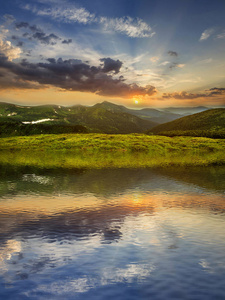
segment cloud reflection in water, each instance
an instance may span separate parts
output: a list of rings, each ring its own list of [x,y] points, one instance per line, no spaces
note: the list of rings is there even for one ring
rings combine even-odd
[[[225,274],[225,239],[224,198],[224,194],[219,191],[210,189],[206,192],[205,187],[188,182],[181,181],[151,171],[139,170],[130,174],[130,179],[121,180],[127,172],[117,170],[111,173],[112,177],[107,173],[94,171],[89,174],[70,174],[46,175],[47,181],[43,175],[32,173],[34,175],[22,174],[16,178],[2,178],[1,186],[9,187],[13,185],[14,189],[8,188],[3,189],[1,194],[0,229],[1,238],[0,255],[0,271],[2,284],[10,284],[10,289],[3,288],[0,296],[13,300],[14,290],[17,294],[17,299],[31,298],[45,299],[49,296],[55,299],[73,299],[74,294],[79,299],[87,299],[94,290],[96,294],[96,299],[105,299],[108,292],[120,299],[124,299],[116,294],[124,292],[132,299],[133,290],[147,292],[143,299],[148,299],[148,292],[156,293],[163,299],[162,293],[167,293],[168,300],[170,293],[180,293],[180,286],[184,289],[187,284],[186,279],[192,274],[189,290],[193,294],[196,290],[194,283],[196,279],[204,281],[204,275],[212,276],[206,289],[216,290],[214,284],[221,285]],[[117,191],[115,187],[119,179],[120,183]]]

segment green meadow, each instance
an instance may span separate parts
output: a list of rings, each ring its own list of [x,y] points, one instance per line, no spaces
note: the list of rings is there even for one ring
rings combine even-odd
[[[184,166],[200,166],[221,165],[225,165],[225,140],[199,137],[178,137],[150,136],[143,134],[113,135],[107,134],[63,134],[53,135],[46,135],[26,136],[3,138],[0,139],[0,164],[3,166],[22,166],[46,168],[74,168],[78,169],[99,168],[134,168]]]

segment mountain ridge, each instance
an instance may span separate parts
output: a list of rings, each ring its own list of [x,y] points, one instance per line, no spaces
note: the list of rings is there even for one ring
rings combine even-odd
[[[79,125],[85,127],[89,132],[112,133],[140,133],[150,129],[158,124],[149,120],[145,120],[121,110],[122,109],[115,105],[114,109],[108,109],[104,108],[104,105],[99,104],[89,107],[80,105],[76,106],[66,107],[58,105],[26,106],[15,105],[15,104],[0,103],[0,119],[2,130],[1,128],[2,135],[6,129],[6,120],[9,128],[9,124],[14,122],[14,128],[11,124],[12,130],[17,131],[15,121],[28,125],[37,126],[37,123],[42,123],[47,126],[53,125],[64,126],[75,126]],[[23,126],[26,133],[25,127]]]
[[[33,126],[31,131],[38,131],[41,127],[44,132],[54,125],[54,132],[57,132],[57,126],[62,126],[64,130],[76,132],[77,127],[66,129],[66,126],[81,126],[82,130],[90,132],[109,133],[139,133],[149,131],[153,128],[157,128],[161,125],[170,123],[183,117],[182,115],[167,111],[168,109],[173,110],[180,109],[182,108],[170,108],[160,109],[150,108],[134,109],[128,108],[122,105],[119,105],[106,101],[91,106],[75,105],[67,107],[60,105],[49,104],[34,106],[27,106],[2,102],[0,102],[0,116],[1,130],[2,134],[9,124],[14,131],[17,132],[16,126],[19,126],[27,132],[26,128],[20,124]],[[190,111],[203,110],[207,111],[207,108],[202,106],[198,107],[184,107],[183,112],[188,110]],[[38,126],[40,122],[42,126]],[[37,128],[34,130],[34,125]],[[16,124],[16,122],[21,122]]]

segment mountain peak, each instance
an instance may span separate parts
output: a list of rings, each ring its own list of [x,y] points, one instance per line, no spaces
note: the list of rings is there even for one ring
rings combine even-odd
[[[100,103],[97,104],[101,105],[114,106],[120,106],[122,105],[118,105],[114,103],[108,101],[104,101]]]
[[[121,105],[118,105],[107,101],[103,101],[103,102],[95,104],[93,107],[99,107],[109,110],[119,111],[124,112],[126,109],[127,108]]]

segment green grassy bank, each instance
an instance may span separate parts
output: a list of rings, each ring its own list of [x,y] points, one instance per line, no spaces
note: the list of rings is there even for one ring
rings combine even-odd
[[[14,166],[34,166],[44,168],[76,168],[80,169],[87,168],[130,168],[184,166],[196,166],[225,165],[225,140],[193,137],[176,137],[150,136],[142,134],[114,135],[100,134],[61,134],[57,135],[44,135],[3,138],[0,139],[0,164],[5,166],[9,165]]]

